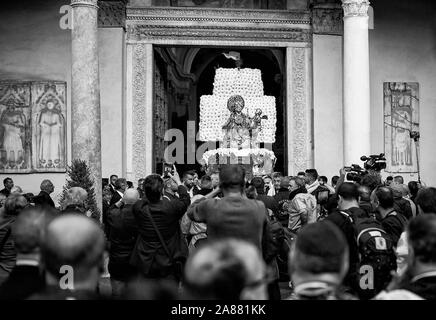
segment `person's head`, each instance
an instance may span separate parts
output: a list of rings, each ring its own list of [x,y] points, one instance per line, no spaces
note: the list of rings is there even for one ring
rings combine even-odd
[[[4,179],[3,182],[5,189],[9,190],[9,191],[14,187],[14,183],[12,179],[9,177],[8,177]]]
[[[318,178],[318,173],[316,169],[307,169],[305,172],[306,183],[309,184],[311,184],[315,182]]]
[[[283,174],[279,172],[275,172],[275,174],[274,172],[272,176],[273,180],[273,183],[274,187],[276,190],[280,189],[281,179],[282,181],[283,175]]]
[[[194,170],[192,171],[193,173],[193,181],[195,186],[199,186],[201,182],[199,179],[198,173]]]
[[[151,174],[145,178],[144,185],[144,192],[147,199],[152,203],[157,203],[161,198],[163,191],[164,186],[164,182],[163,180],[159,175],[155,174]]]
[[[409,251],[408,261],[408,265],[412,272],[413,273],[417,273],[428,270],[430,268],[434,270],[436,266],[436,214],[425,214],[423,215],[419,215],[410,221],[407,231]],[[425,270],[419,270],[423,268]]]
[[[45,229],[47,225],[55,216],[55,210],[51,208],[33,207],[27,207],[19,214],[12,228],[12,234],[14,238],[14,242],[17,253],[22,254],[26,254],[39,253],[40,247],[44,239]]]
[[[245,190],[247,198],[250,199],[257,199],[257,197],[258,195],[255,187],[251,185],[252,186],[250,186]]]
[[[328,183],[328,180],[326,176],[319,176],[318,179],[318,183],[319,181],[320,185],[324,185]]]
[[[282,177],[282,178],[280,182],[280,189],[284,189],[289,190],[290,185],[290,181],[289,177]]]
[[[339,176],[336,175],[332,177],[331,181],[332,187],[336,187],[337,183],[339,179]]]
[[[259,300],[267,299],[266,280],[266,266],[258,249],[252,244],[241,240],[231,239],[227,239],[219,241],[207,243],[198,248],[188,259],[185,270],[185,277],[186,287],[190,295],[196,299],[203,299],[250,300],[254,299]]]
[[[127,189],[123,195],[123,196],[122,200],[124,204],[132,205],[136,203],[138,201],[140,197],[139,192],[135,189],[133,188],[129,188],[131,189]]]
[[[393,192],[394,196],[394,199],[399,199],[408,195],[409,191],[406,185],[402,184],[391,184],[390,188]]]
[[[4,214],[6,215],[17,216],[22,210],[28,206],[28,202],[24,196],[20,194],[16,193],[9,195],[9,197],[5,200],[4,207]]]
[[[64,205],[67,206],[73,206],[86,207],[87,205],[87,199],[88,195],[86,190],[80,187],[72,187],[66,191],[65,197],[65,201]]]
[[[115,182],[114,186],[117,191],[124,192],[127,188],[127,182],[125,178],[118,178]]]
[[[145,179],[142,178],[138,180],[138,188],[139,190],[143,190],[143,184]]]
[[[420,213],[436,213],[436,188],[432,187],[427,187],[429,188],[423,188],[419,190],[415,199],[415,201],[418,207]]]
[[[213,189],[213,185],[212,181],[211,176],[207,175],[205,175],[201,178],[200,183],[200,187],[203,191],[203,189],[207,190],[211,190]]]
[[[53,184],[50,180],[46,179],[42,181],[40,186],[40,190],[45,192],[49,194],[51,194],[54,190],[55,189]]]
[[[404,184],[404,180],[402,176],[400,175],[398,175],[393,178],[393,183],[396,184]]]
[[[108,203],[109,203],[112,197],[112,193],[110,189],[109,185],[108,185],[104,187],[103,190],[102,194],[103,200],[104,201]]]
[[[170,177],[169,177],[164,180],[164,191],[166,192],[173,193],[178,191],[178,185],[174,179]]]
[[[366,175],[361,179],[360,184],[368,187],[371,191],[371,192],[377,188],[378,187],[382,185],[382,181],[380,176],[378,175],[369,174],[367,175]]]
[[[303,171],[301,171],[297,173],[297,177],[299,177],[305,179],[306,175],[307,174]]]
[[[131,181],[126,181],[127,187],[126,189],[134,188],[133,182]]]
[[[338,193],[338,208],[342,210],[344,210],[354,206],[358,207],[359,194],[358,187],[355,183],[345,182],[339,186]]]
[[[297,176],[290,179],[290,189],[293,191],[302,188],[304,188],[306,184],[305,181],[306,180],[302,177]]]
[[[420,188],[418,182],[416,181],[410,181],[408,184],[408,188],[410,193],[412,197],[416,197],[418,192]]]
[[[272,177],[268,175],[265,175],[263,178],[263,179],[265,186],[269,186],[270,185],[272,181]]]
[[[62,277],[68,272],[72,273],[71,280],[74,286],[74,290],[95,290],[98,284],[103,269],[104,263],[105,237],[102,229],[94,220],[83,215],[75,214],[65,214],[56,217],[47,225],[45,238],[41,246],[42,261],[46,271],[46,281],[48,285],[54,285],[58,286]]]
[[[264,181],[265,180],[260,177],[254,177],[251,181],[251,185],[255,188],[258,194],[264,194],[265,185]]]
[[[191,171],[187,171],[183,173],[183,176],[182,181],[185,186],[189,189],[191,189],[194,185],[194,180],[195,172]]]
[[[371,200],[371,190],[366,186],[361,185],[358,187],[359,197],[359,202],[370,202]]]
[[[392,183],[394,179],[392,176],[388,176],[386,179],[385,185],[388,186],[390,186]]]
[[[394,204],[394,196],[392,190],[388,187],[378,187],[375,192],[375,196],[373,199],[374,205],[378,207],[376,208],[387,210],[393,208]]]
[[[242,193],[244,189],[245,183],[245,170],[242,166],[234,164],[235,165],[226,165],[221,168],[219,176],[220,183],[220,187],[224,194],[231,192],[237,192]]]
[[[213,172],[213,174],[212,172],[210,176],[211,178],[212,184],[212,188],[216,188],[218,187],[220,182],[219,179],[219,172]]]
[[[110,178],[110,185],[111,183],[114,187],[115,185],[115,183],[118,178],[118,176],[116,175],[111,175]]]
[[[304,226],[300,230],[298,236],[292,246],[289,259],[289,272],[295,287],[303,283],[311,281],[326,281],[336,286],[341,284],[349,268],[349,251],[347,241],[341,230],[333,223],[325,220]]]

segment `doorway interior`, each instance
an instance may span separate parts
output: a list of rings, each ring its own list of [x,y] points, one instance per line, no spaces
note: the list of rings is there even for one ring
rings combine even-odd
[[[273,151],[277,158],[275,170],[287,174],[286,136],[286,97],[285,49],[281,48],[212,47],[172,46],[154,46],[154,99],[153,103],[154,109],[154,172],[160,173],[164,159],[164,152],[167,146],[174,141],[164,141],[165,131],[172,128],[181,130],[186,140],[188,133],[188,120],[195,124],[195,132],[198,132],[200,105],[200,96],[212,94],[215,71],[218,67],[227,68],[235,68],[235,61],[227,58],[223,53],[238,51],[243,62],[242,68],[255,68],[261,70],[265,96],[275,96],[276,102],[277,120],[276,141],[273,145]],[[194,151],[184,147],[184,162],[177,164],[178,171],[182,172],[194,169],[202,175],[200,163],[188,164],[189,153]],[[205,142],[196,141],[196,147]]]

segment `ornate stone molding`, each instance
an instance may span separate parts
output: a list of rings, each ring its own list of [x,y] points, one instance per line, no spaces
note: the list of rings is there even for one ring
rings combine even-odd
[[[143,7],[141,8],[127,7],[127,20],[161,20],[184,21],[197,21],[234,22],[250,22],[257,23],[261,22],[266,23],[280,24],[284,23],[289,24],[310,24],[310,12],[300,12],[276,10],[248,10],[228,9],[206,8],[181,8]]]
[[[338,4],[337,6],[319,7],[314,7],[312,11],[312,15],[313,33],[318,34],[341,35],[343,34],[343,10]]]
[[[146,167],[144,159],[144,155],[151,151],[146,149],[146,135],[148,134],[144,125],[146,122],[146,95],[145,91],[146,83],[146,77],[147,71],[144,62],[146,58],[146,45],[142,44],[138,44],[134,46],[133,53],[133,84],[132,92],[133,94],[133,141],[132,152],[133,170],[136,180],[146,176]]]
[[[345,18],[350,17],[367,17],[368,15],[368,9],[370,4],[368,0],[342,0],[342,5],[344,12],[344,16]]]
[[[303,12],[246,10],[191,8],[161,8],[145,7],[143,8],[127,8],[127,36],[129,41],[139,41],[166,40],[176,38],[180,40],[220,40],[224,39],[237,42],[246,41],[261,41],[270,40],[278,42],[311,42],[310,12]]]
[[[99,10],[98,27],[124,27],[126,18],[126,6],[125,1],[98,1]]]
[[[292,78],[291,107],[290,111],[291,113],[288,125],[290,125],[292,129],[292,153],[291,151],[292,158],[288,160],[293,161],[293,167],[294,173],[307,169],[311,158],[309,153],[310,147],[310,129],[308,124],[310,120],[308,118],[309,114],[308,109],[309,108],[307,98],[308,93],[307,88],[307,80],[306,48],[292,48]]]
[[[289,29],[277,29],[272,32],[267,28],[258,28],[254,29],[249,27],[245,28],[241,27],[225,27],[187,26],[167,26],[145,25],[130,25],[127,29],[128,39],[136,41],[148,40],[156,38],[161,39],[174,39],[172,38],[194,40],[198,39],[205,40],[209,40],[230,39],[234,41],[242,40],[245,41],[254,41],[267,40],[291,42],[311,42],[312,34],[311,30]]]
[[[98,9],[98,5],[97,4],[98,0],[71,0],[71,7],[89,7],[93,8]]]

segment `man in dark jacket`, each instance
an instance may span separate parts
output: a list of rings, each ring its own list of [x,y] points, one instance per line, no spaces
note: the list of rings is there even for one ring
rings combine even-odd
[[[279,212],[278,219],[282,224],[285,227],[289,226],[288,225],[289,217],[288,206],[290,202],[289,198],[290,192],[289,188],[290,186],[290,179],[287,177],[282,177],[280,184],[280,188],[277,191],[274,197],[274,198],[277,202],[279,207]]]
[[[15,265],[16,259],[16,251],[12,234],[12,229],[18,215],[28,204],[28,203],[24,196],[17,194],[12,194],[7,199],[4,206],[4,214],[0,216],[0,284],[4,282],[9,275]]]
[[[33,203],[34,201],[35,205],[55,207],[55,205],[51,197],[50,198],[50,194],[54,192],[54,186],[52,182],[50,180],[46,179],[47,180],[43,180],[40,186],[41,191],[38,196],[37,196],[33,198]]]
[[[159,175],[153,174],[145,178],[144,185],[144,189],[146,200],[139,201],[133,206],[133,211],[138,227],[138,238],[131,257],[130,263],[136,267],[141,274],[147,278],[178,278],[177,271],[172,263],[172,258],[179,256],[187,256],[187,245],[182,238],[179,221],[187,210],[190,200],[186,187],[182,183],[176,170],[174,170],[174,175],[169,175],[178,185],[178,192],[179,198],[169,200],[163,198],[163,194],[164,182]],[[157,228],[165,243],[163,244],[154,226]]]
[[[397,212],[394,208],[394,198],[393,193],[391,189],[387,187],[381,187],[376,189],[373,200],[377,208],[377,217],[381,222],[384,230],[391,236],[395,246],[397,246],[397,244],[402,232],[404,231],[407,225],[407,220],[401,213]]]
[[[11,191],[14,186],[14,184],[13,180],[9,177],[8,177],[3,180],[4,188],[5,189],[0,190],[0,194],[1,193],[7,197],[11,194]]]
[[[16,263],[8,278],[0,287],[0,300],[20,300],[25,299],[43,288],[45,283],[44,275],[40,261],[40,246],[43,240],[43,233],[46,226],[54,217],[56,211],[47,207],[29,207],[21,212],[18,216],[12,230],[15,246],[17,253]]]
[[[255,187],[257,194],[257,200],[259,200],[263,202],[266,208],[271,210],[274,215],[274,216],[278,217],[279,211],[279,205],[277,201],[274,197],[269,196],[265,194],[265,185],[264,180],[260,177],[254,177],[251,182],[251,184]]]
[[[119,207],[115,205],[110,209],[107,219],[108,229],[108,239],[110,243],[108,270],[111,276],[112,296],[119,299],[127,283],[135,274],[136,269],[130,265],[130,257],[135,245],[137,239],[138,231],[137,223],[133,214],[133,206],[139,199],[139,194],[137,190],[133,189],[128,189],[124,194]]]
[[[355,232],[355,224],[358,219],[367,218],[366,212],[359,208],[358,200],[359,196],[358,188],[356,184],[348,182],[345,182],[340,185],[338,189],[338,209],[327,216],[326,220],[333,222],[344,234],[349,247],[349,268],[348,273],[345,279],[344,284],[353,290],[354,292],[358,290],[357,268],[359,263],[359,258]]]

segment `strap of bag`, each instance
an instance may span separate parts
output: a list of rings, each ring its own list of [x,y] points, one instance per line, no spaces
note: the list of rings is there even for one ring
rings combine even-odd
[[[153,219],[151,214],[148,208],[145,208],[145,210],[149,219],[150,220],[157,235],[165,251],[171,262],[172,264],[173,262],[173,258],[169,251],[168,247],[167,247],[163,238],[155,223],[154,219]],[[147,206],[146,204],[145,206]]]

